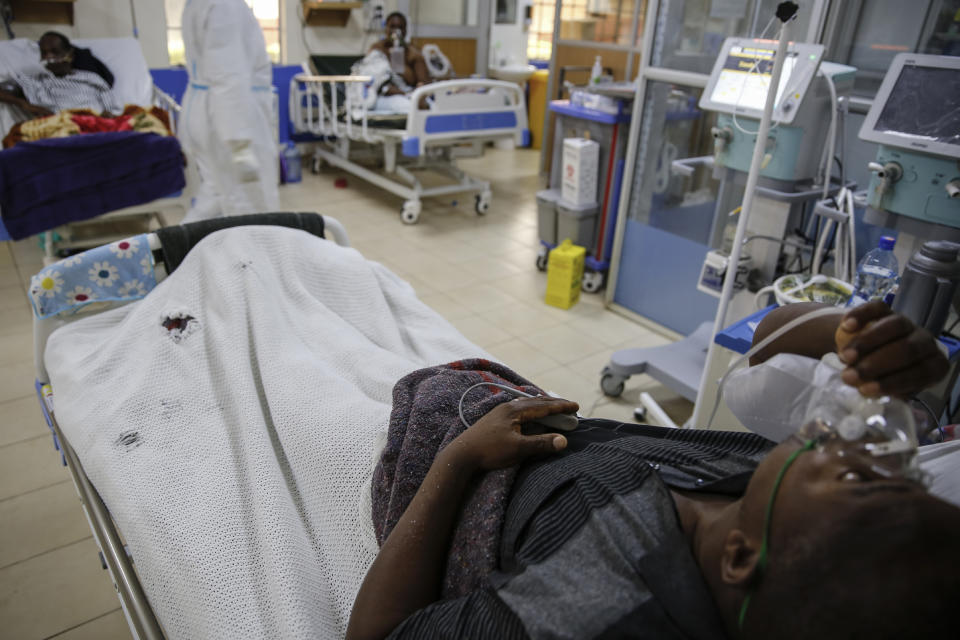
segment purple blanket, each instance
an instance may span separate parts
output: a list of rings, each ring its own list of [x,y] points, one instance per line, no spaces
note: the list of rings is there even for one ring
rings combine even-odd
[[[20,143],[0,153],[0,213],[3,225],[11,237],[16,240],[74,221],[82,220],[125,207],[144,203],[176,193],[185,187],[182,151],[176,138],[136,132],[112,132]]]
[[[465,430],[458,413],[458,405],[463,392],[470,386],[480,382],[495,382],[536,394],[543,392],[503,365],[480,359],[470,359],[416,371],[404,377],[395,385],[387,444],[374,473],[372,482],[373,522],[378,541],[382,545],[417,492],[437,453]],[[444,598],[459,597],[479,587],[487,575],[498,568],[498,553],[502,524],[509,494],[518,468],[514,467],[478,476],[467,492],[452,539],[447,561],[442,592]],[[500,403],[514,398],[502,390],[486,386],[473,389],[463,402],[465,420],[472,424]]]

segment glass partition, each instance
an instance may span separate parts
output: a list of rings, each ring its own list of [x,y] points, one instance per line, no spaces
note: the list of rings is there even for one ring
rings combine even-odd
[[[702,322],[714,318],[717,299],[696,290],[701,265],[708,250],[718,245],[728,216],[716,214],[742,195],[730,185],[727,193],[720,193],[721,183],[713,179],[711,168],[699,164],[691,176],[683,176],[672,170],[672,161],[712,155],[713,143],[711,128],[716,123],[716,113],[701,111],[697,106],[702,89],[651,80],[646,86],[627,220],[625,224],[624,246],[614,296],[615,302],[678,332],[689,334]]]
[[[653,67],[664,67],[677,70],[709,74],[724,40],[728,37],[739,36],[776,37],[776,24],[773,20],[779,0],[673,0],[661,0],[658,15],[658,27],[650,63]],[[794,40],[806,41],[811,18],[810,2],[802,6],[794,25]]]
[[[858,69],[854,92],[860,96],[873,98],[895,54],[906,52],[960,56],[960,0],[919,0],[912,2],[897,0],[852,0],[835,6],[831,21],[831,29],[826,59],[851,65]]]

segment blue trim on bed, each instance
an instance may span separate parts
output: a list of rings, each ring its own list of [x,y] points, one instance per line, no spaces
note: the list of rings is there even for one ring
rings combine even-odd
[[[412,157],[416,157],[420,155],[420,142],[418,136],[404,138],[402,144],[401,151],[404,156]]]
[[[512,111],[433,115],[427,116],[424,130],[428,133],[441,133],[461,131],[472,131],[488,129],[516,128],[517,122],[516,114]]]
[[[531,134],[529,129],[523,129],[521,136],[521,147],[528,147],[531,142]]]

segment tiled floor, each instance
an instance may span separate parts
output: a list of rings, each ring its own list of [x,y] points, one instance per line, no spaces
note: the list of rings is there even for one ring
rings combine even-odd
[[[471,197],[456,203],[427,200],[418,225],[406,226],[399,221],[400,200],[349,176],[347,189],[335,189],[332,181],[341,174],[306,175],[302,183],[281,188],[281,199],[286,209],[320,212],[337,217],[346,226],[353,245],[370,258],[383,262],[413,284],[422,299],[452,322],[464,335],[539,385],[580,403],[582,414],[630,420],[640,392],[649,391],[678,422],[691,413],[691,405],[645,376],[634,376],[620,400],[606,399],[598,389],[599,371],[616,348],[663,344],[667,340],[603,308],[601,295],[583,296],[580,303],[567,312],[544,305],[545,275],[534,268],[537,243],[535,191],[539,188],[537,152],[490,150],[484,158],[462,162],[463,166],[493,182],[494,202],[488,215],[476,217]],[[127,638],[131,637],[107,573],[101,569],[94,544],[68,474],[53,449],[33,391],[31,313],[24,290],[31,274],[43,265],[35,240],[0,244],[0,456],[0,638],[56,638],[64,640]]]

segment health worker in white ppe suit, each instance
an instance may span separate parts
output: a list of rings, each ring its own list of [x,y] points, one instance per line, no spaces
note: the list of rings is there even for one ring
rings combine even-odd
[[[274,211],[278,209],[278,153],[272,128],[272,71],[261,29],[251,10],[243,0],[188,0],[182,15],[182,27],[189,81],[184,99],[181,140],[186,150],[197,163],[202,182],[192,207],[183,222],[190,222],[219,216]]]

